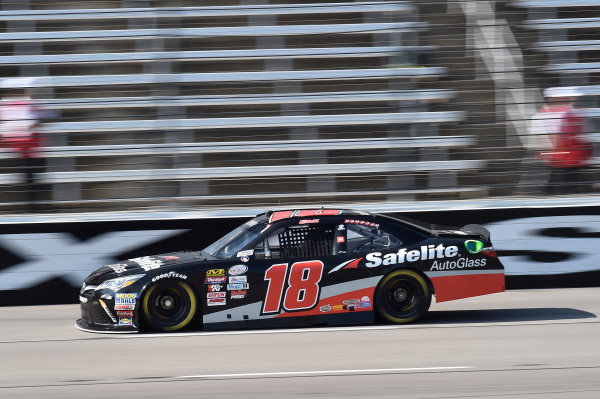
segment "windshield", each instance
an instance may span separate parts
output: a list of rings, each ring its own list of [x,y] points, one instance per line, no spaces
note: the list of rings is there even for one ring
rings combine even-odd
[[[203,250],[207,253],[218,258],[230,258],[236,256],[237,252],[243,249],[258,237],[265,226],[263,223],[258,223],[254,219],[245,223],[224,236]]]

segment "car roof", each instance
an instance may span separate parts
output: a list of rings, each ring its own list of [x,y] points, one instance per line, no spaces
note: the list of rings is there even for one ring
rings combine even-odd
[[[382,219],[411,226],[425,232],[431,233],[434,227],[430,224],[418,221],[408,217],[395,215],[394,217],[358,210],[348,209],[338,209],[324,208],[316,209],[295,209],[277,210],[271,211],[258,215],[257,218],[266,223],[272,223],[281,220],[288,220],[312,217],[330,217],[334,216],[363,217]]]
[[[322,208],[320,209],[293,209],[270,211],[256,217],[264,216],[268,218],[268,222],[271,223],[275,222],[279,220],[298,218],[314,217],[335,216],[362,216],[375,217],[376,215],[368,212],[346,209],[330,209]]]

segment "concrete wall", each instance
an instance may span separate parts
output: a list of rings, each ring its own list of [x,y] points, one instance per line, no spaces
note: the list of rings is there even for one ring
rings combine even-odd
[[[39,223],[4,225],[0,237],[0,306],[13,305],[67,303],[76,303],[78,290],[84,278],[101,265],[129,258],[186,249],[201,249],[248,218],[239,217],[222,219],[140,220],[104,222]],[[493,243],[506,269],[508,288],[578,286],[600,285],[600,254],[597,249],[600,245],[600,207],[483,209],[477,210],[413,212],[404,215],[435,224],[461,226],[471,223],[481,223],[490,230]]]

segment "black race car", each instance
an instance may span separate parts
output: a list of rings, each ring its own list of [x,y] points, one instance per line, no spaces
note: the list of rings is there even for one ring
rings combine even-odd
[[[75,325],[82,330],[98,332],[135,332],[141,330],[178,331],[198,320],[207,329],[369,323],[379,319],[395,323],[410,323],[428,311],[433,293],[439,302],[504,291],[504,269],[493,249],[488,231],[480,225],[468,225],[460,229],[439,229],[407,219],[399,219],[359,211],[326,209],[305,209],[268,212],[253,218],[201,251],[188,251],[141,257],[102,267],[87,277],[80,291],[81,317]]]

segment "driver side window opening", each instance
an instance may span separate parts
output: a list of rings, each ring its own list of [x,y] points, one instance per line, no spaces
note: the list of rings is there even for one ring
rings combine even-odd
[[[284,258],[293,258],[316,257],[331,255],[333,250],[334,232],[334,225],[313,225],[309,226],[291,226],[278,230],[256,246],[255,254],[261,258],[273,259]]]

